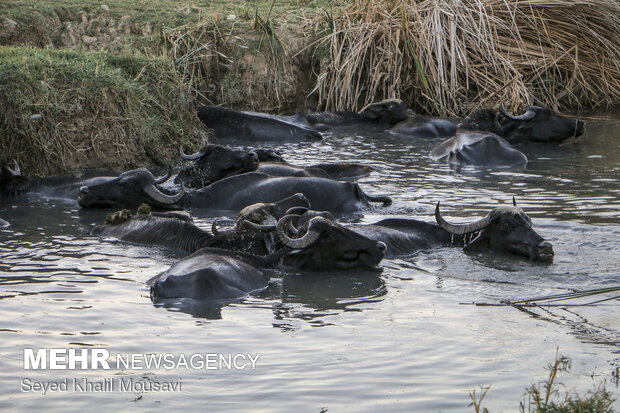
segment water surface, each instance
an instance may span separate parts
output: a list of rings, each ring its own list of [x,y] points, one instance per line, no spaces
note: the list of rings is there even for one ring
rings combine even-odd
[[[31,410],[43,406],[50,412],[93,408],[114,411],[138,408],[183,411],[189,409],[275,411],[390,411],[468,412],[469,392],[481,385],[491,387],[484,404],[493,411],[516,411],[525,387],[545,376],[543,366],[552,361],[557,350],[573,359],[571,375],[560,377],[565,384],[585,391],[605,379],[609,390],[619,394],[611,373],[620,366],[620,314],[617,300],[591,307],[520,310],[512,307],[482,307],[465,304],[517,299],[620,284],[620,133],[620,112],[605,120],[589,120],[585,136],[561,146],[532,144],[519,147],[531,160],[524,169],[495,170],[457,169],[432,161],[426,156],[436,141],[401,139],[377,130],[336,131],[321,142],[285,144],[277,149],[293,164],[350,161],[369,163],[378,171],[359,181],[366,193],[391,195],[394,205],[342,218],[350,221],[371,222],[387,217],[412,217],[432,221],[435,203],[441,199],[444,216],[455,222],[479,218],[499,204],[512,202],[512,196],[532,218],[536,231],[553,244],[556,255],[552,265],[539,265],[516,257],[464,252],[458,247],[419,252],[410,258],[385,260],[383,274],[304,274],[275,272],[268,289],[223,307],[183,300],[153,305],[144,282],[181,258],[170,251],[89,237],[91,226],[102,222],[107,211],[83,211],[76,202],[35,196],[0,200],[0,216],[12,223],[0,233],[0,409]],[[84,348],[93,346],[115,353],[261,353],[255,370],[22,371],[22,348]],[[183,380],[181,393],[57,393],[44,396],[19,391],[22,378],[49,381],[82,376],[96,380],[120,375],[148,381]],[[199,210],[193,211],[199,225],[208,228],[215,217]]]

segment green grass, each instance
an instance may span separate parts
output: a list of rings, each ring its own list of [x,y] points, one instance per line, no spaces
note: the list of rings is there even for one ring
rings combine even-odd
[[[124,16],[129,16],[132,24],[139,28],[149,23],[153,26],[153,36],[146,40],[134,29],[130,34],[122,36],[124,41],[134,49],[152,48],[157,42],[157,34],[161,33],[161,29],[212,21],[226,30],[234,24],[226,19],[231,14],[237,15],[237,19],[234,23],[241,30],[251,29],[256,15],[284,22],[301,17],[310,17],[322,12],[323,8],[333,6],[328,0],[297,0],[275,1],[271,0],[249,1],[228,1],[222,0],[191,2],[180,0],[112,0],[106,1],[94,0],[4,0],[0,4],[0,16],[6,17],[19,23],[18,33],[12,37],[0,35],[0,44],[28,44],[41,47],[51,44],[59,46],[59,35],[62,30],[61,26],[68,22],[81,22],[81,13],[86,13],[89,19],[98,19],[102,21],[108,17],[101,8],[105,3],[109,8],[109,17],[117,22]]]
[[[152,164],[162,164],[175,157],[177,146],[182,143],[194,147],[199,144],[201,127],[195,116],[192,99],[186,84],[167,58],[163,58],[63,50],[38,49],[26,47],[0,47],[0,120],[0,152],[6,159],[17,159],[25,172],[31,175],[57,173],[88,168],[111,167],[123,168]]]

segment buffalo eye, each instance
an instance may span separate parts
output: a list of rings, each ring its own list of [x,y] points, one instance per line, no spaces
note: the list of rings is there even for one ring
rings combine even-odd
[[[500,224],[500,230],[504,232],[509,232],[513,230],[514,229],[514,225],[512,223],[508,222],[504,222]]]

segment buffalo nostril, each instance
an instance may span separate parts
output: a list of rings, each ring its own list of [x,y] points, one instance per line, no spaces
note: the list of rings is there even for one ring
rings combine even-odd
[[[79,188],[79,191],[80,195],[87,195],[89,192],[88,186],[83,186]]]
[[[383,242],[379,241],[377,244],[377,247],[380,251],[385,252],[387,249],[387,245]]]
[[[547,241],[542,241],[538,246],[539,251],[540,253],[549,254],[553,254],[553,248],[551,243]]]

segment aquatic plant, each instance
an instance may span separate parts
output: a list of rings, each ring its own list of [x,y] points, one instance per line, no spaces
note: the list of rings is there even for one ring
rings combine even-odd
[[[330,30],[323,38],[322,45],[329,48],[328,58],[322,61],[315,90],[323,107],[329,110],[341,110],[359,108],[370,102],[390,97],[402,98],[417,110],[440,115],[461,116],[481,106],[490,106],[508,97],[515,105],[537,103],[557,110],[572,105],[597,105],[617,103],[620,97],[620,4],[614,0],[452,0],[446,1],[424,0],[353,0],[350,5],[326,20]]]
[[[519,403],[519,412],[524,413],[614,413],[612,405],[615,400],[612,393],[606,390],[604,383],[600,383],[593,389],[582,395],[571,389],[567,389],[561,394],[559,388],[566,387],[557,380],[560,373],[570,372],[571,361],[568,357],[561,355],[556,350],[556,356],[554,361],[548,364],[545,368],[548,372],[547,378],[526,388],[525,398]],[[482,407],[482,401],[491,387],[480,387],[480,393],[475,390],[469,393],[472,401],[469,405],[477,413],[488,413],[489,409]]]

